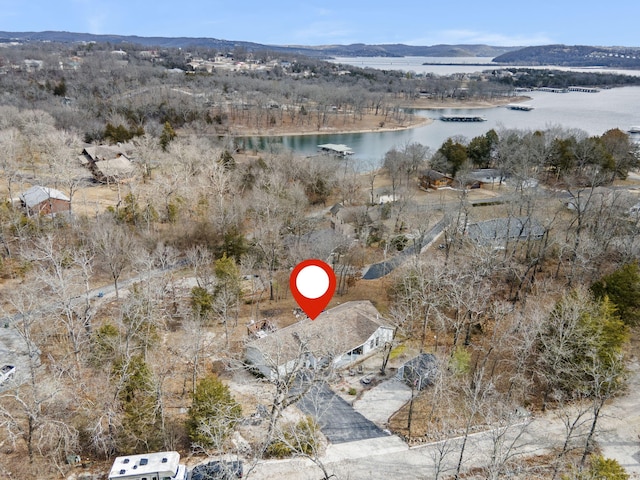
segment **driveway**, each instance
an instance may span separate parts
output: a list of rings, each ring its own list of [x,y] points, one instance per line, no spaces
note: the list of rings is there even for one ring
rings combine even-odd
[[[458,462],[461,443],[460,437],[410,448],[395,435],[353,442],[329,445],[325,456],[320,459],[329,472],[336,474],[338,479],[369,480],[373,478],[386,478],[414,480],[423,480],[435,477],[436,469],[442,475],[449,475],[454,472]],[[563,437],[564,427],[553,412],[527,419],[512,425],[507,430],[497,429],[470,434],[466,447],[463,463],[463,470],[490,464],[496,446],[500,446],[500,456],[508,455],[513,459],[548,453],[551,449],[560,447]],[[640,433],[640,362],[636,357],[629,366],[629,389],[627,394],[614,399],[604,407],[597,435],[598,444],[606,457],[615,458],[624,466],[632,479],[640,479],[640,443],[638,437]],[[319,478],[319,468],[310,461],[302,459],[293,459],[285,461],[261,462],[252,475],[253,480],[296,480],[302,478]],[[328,408],[332,411],[333,402]]]
[[[384,431],[375,424],[356,411],[351,405],[337,395],[325,384],[320,384],[314,388],[298,402],[297,406],[305,413],[314,417],[320,426],[322,432],[332,444],[337,444],[388,436]]]
[[[411,388],[401,381],[394,378],[385,381],[364,392],[360,398],[354,402],[353,408],[362,415],[382,428],[386,428],[388,419],[398,410],[411,399]]]
[[[449,219],[445,217],[437,223],[427,232],[420,245],[413,245],[408,247],[390,259],[383,262],[370,265],[364,269],[362,279],[367,280],[373,280],[385,276],[404,263],[411,255],[415,255],[416,251],[421,252],[437,239],[449,223]]]

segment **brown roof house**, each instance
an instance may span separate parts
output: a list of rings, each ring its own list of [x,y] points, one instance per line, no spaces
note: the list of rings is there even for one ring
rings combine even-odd
[[[453,177],[431,169],[428,169],[421,172],[419,176],[419,183],[422,188],[429,189],[437,189],[453,185],[454,180]]]
[[[310,369],[330,362],[337,368],[345,367],[381,348],[393,339],[394,329],[380,314],[370,301],[351,301],[323,312],[314,320],[306,319],[246,344],[245,357],[250,364],[268,379],[274,380],[299,368],[301,360]]]
[[[55,215],[59,213],[68,213],[70,210],[70,199],[64,193],[52,188],[35,185],[19,195],[19,198],[23,207],[26,211],[28,215]]]
[[[128,157],[123,148],[115,146],[89,146],[84,148],[82,153],[79,157],[80,162],[90,170],[97,181],[104,183],[110,183],[117,182],[132,177],[135,171],[135,167]]]

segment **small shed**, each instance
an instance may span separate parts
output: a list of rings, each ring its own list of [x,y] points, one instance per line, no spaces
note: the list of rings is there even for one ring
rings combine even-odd
[[[399,378],[403,380],[407,385],[415,387],[418,391],[432,384],[437,373],[438,367],[436,357],[432,354],[423,353],[415,357],[407,362],[399,368],[398,373]]]
[[[70,199],[64,193],[52,188],[35,185],[24,192],[20,194],[19,198],[28,215],[55,215],[62,212],[66,213],[70,211]]]

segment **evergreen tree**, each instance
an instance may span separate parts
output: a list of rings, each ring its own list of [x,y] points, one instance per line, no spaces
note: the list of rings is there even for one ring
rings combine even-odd
[[[114,370],[119,377],[122,385],[118,393],[118,398],[123,413],[122,428],[119,437],[119,450],[123,453],[135,453],[143,451],[151,451],[163,448],[161,413],[158,407],[151,371],[141,355],[136,355],[126,360],[122,359],[114,365]]]
[[[167,120],[164,125],[163,130],[160,136],[160,145],[163,151],[166,151],[170,142],[176,137],[176,132]]]
[[[211,447],[220,448],[225,439],[234,428],[241,417],[241,407],[233,398],[228,387],[221,382],[216,376],[209,376],[200,380],[193,395],[193,401],[188,413],[188,419],[186,424],[189,436],[194,445],[204,449]]]
[[[637,262],[632,262],[621,267],[612,273],[603,277],[592,285],[591,289],[595,297],[599,299],[606,297],[615,305],[618,315],[626,324],[631,326],[637,324],[640,317],[640,272]]]
[[[459,170],[463,168],[468,159],[467,147],[461,143],[450,138],[448,138],[442,145],[437,152],[446,159],[447,165],[447,173],[450,173],[454,177]]]

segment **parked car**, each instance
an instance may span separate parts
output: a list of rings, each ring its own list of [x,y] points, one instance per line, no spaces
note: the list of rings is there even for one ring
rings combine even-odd
[[[190,475],[190,480],[232,480],[243,477],[243,465],[242,461],[212,461],[206,464],[195,466]]]
[[[4,383],[5,381],[14,376],[16,370],[15,366],[6,364],[1,367],[0,372],[0,385]]]

